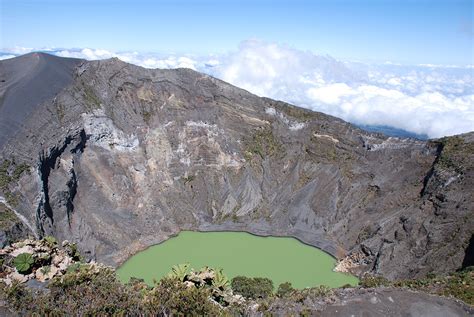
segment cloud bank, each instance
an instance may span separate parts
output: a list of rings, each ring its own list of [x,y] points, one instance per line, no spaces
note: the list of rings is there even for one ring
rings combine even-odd
[[[135,52],[125,52],[117,53],[99,49],[47,50],[59,56],[91,59],[101,59],[117,57],[126,62],[149,68],[189,68],[209,74],[259,95],[285,101],[303,107],[333,115],[353,123],[364,125],[381,125],[394,127],[433,138],[474,131],[474,77],[472,65],[465,66],[445,65],[418,65],[406,66],[388,62],[381,64],[368,64],[359,62],[339,61],[327,55],[323,56],[282,45],[255,40],[241,42],[237,50],[226,54],[207,56],[192,56],[165,54],[146,54]],[[15,48],[14,50],[4,50],[4,57],[27,52],[32,49]]]

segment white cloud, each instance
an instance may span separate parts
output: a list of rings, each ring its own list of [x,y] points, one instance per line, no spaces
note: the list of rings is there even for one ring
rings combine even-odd
[[[309,88],[307,92],[308,97],[316,101],[319,101],[324,103],[333,105],[340,104],[342,98],[350,96],[356,94],[354,90],[345,83],[337,83],[331,84],[326,86]]]
[[[14,54],[17,55],[26,54],[31,52],[35,50],[36,49],[23,47],[17,46],[16,46],[12,48],[8,48],[2,49],[3,52],[8,53]]]
[[[328,56],[321,56],[280,45],[253,40],[242,43],[237,51],[221,57],[219,66],[211,69],[211,74],[259,95],[287,101],[294,104],[340,117],[348,121],[359,124],[378,125],[386,125],[433,137],[457,134],[474,130],[474,78],[469,66],[465,68],[446,66],[441,67],[408,66],[392,63],[385,63],[381,65],[370,65],[357,62],[340,62]]]
[[[351,61],[341,62],[329,56],[323,56],[282,45],[255,40],[249,40],[241,43],[236,51],[219,55],[199,56],[168,54],[158,54],[131,52],[114,52],[98,49],[52,50],[52,53],[62,56],[90,59],[101,59],[117,57],[126,62],[149,68],[172,68],[185,67],[207,73],[258,95],[286,101],[296,105],[327,113],[357,124],[386,125],[434,137],[463,133],[474,130],[474,77],[472,66],[434,65],[428,64],[408,66],[389,62],[377,65]],[[33,49],[17,47],[13,49],[2,51],[11,55],[27,53]]]
[[[66,57],[80,58],[90,60],[95,60],[106,59],[116,57],[123,61],[147,68],[188,68],[196,70],[196,64],[199,63],[189,57],[183,56],[180,57],[172,56],[159,57],[151,54],[141,54],[137,52],[129,52],[115,53],[107,50],[86,48],[79,50],[64,50],[56,51],[55,54],[59,56]]]
[[[3,60],[13,58],[17,56],[15,55],[7,54],[5,55],[0,55],[0,60]]]

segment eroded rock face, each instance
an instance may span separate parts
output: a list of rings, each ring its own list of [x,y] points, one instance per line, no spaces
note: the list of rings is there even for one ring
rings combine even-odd
[[[4,158],[13,157],[34,167],[35,172],[23,176],[11,189],[19,198],[18,210],[29,220],[37,224],[37,233],[77,242],[84,255],[115,266],[138,250],[162,241],[184,229],[201,230],[243,230],[262,235],[294,236],[339,258],[349,254],[362,254],[352,270],[376,272],[390,278],[415,277],[431,272],[447,272],[461,267],[473,228],[473,133],[461,136],[458,147],[448,153],[455,166],[441,164],[445,147],[442,143],[392,138],[365,132],[339,119],[254,95],[211,77],[187,69],[167,70],[149,70],[112,59],[78,63],[72,74],[73,81],[52,98],[37,105],[33,114],[24,117],[22,128],[0,149]]]

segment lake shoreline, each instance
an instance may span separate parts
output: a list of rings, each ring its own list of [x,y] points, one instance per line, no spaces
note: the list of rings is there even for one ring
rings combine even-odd
[[[183,263],[190,263],[195,270],[205,266],[224,269],[224,273],[233,276],[237,275],[269,277],[276,282],[283,282],[288,280],[302,288],[319,285],[328,285],[332,287],[339,287],[345,284],[357,284],[357,277],[349,274],[333,271],[338,261],[332,255],[295,237],[267,235],[263,235],[245,231],[187,230],[182,230],[159,243],[149,247],[126,260],[117,270],[119,276],[126,281],[128,276],[142,278],[151,282],[152,278],[160,279],[175,265]],[[301,276],[302,272],[309,272],[307,276]],[[151,272],[146,272],[148,267],[152,267]],[[294,267],[299,267],[298,269],[287,271]],[[283,274],[287,278],[281,278],[279,274]],[[325,281],[323,283],[317,282],[321,279]],[[337,284],[344,279],[345,283]],[[307,279],[309,284],[305,285]]]

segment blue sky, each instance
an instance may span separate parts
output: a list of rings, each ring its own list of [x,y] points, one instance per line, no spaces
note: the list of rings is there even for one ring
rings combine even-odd
[[[303,51],[308,50],[317,54],[328,54],[337,58],[368,61],[390,61],[415,64],[421,63],[466,65],[474,63],[473,50],[473,1],[457,0],[438,1],[393,0],[299,1],[260,0],[250,1],[218,1],[214,0],[174,1],[50,0],[0,0],[1,27],[0,48],[9,48],[17,46],[25,47],[98,48],[116,51],[164,52],[200,54],[221,53],[236,49],[240,41],[255,38],[265,41],[281,43]]]

